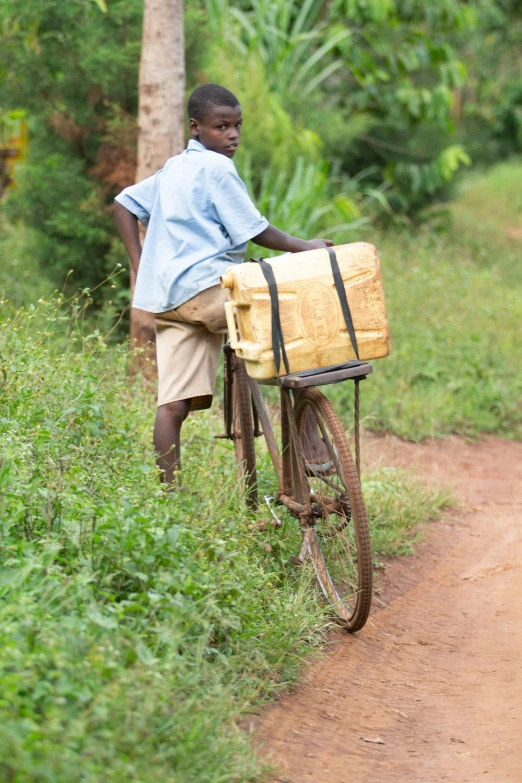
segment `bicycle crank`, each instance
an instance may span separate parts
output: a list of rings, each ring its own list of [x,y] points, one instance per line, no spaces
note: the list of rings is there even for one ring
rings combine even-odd
[[[292,555],[288,558],[288,562],[293,565],[298,566],[303,565],[310,548],[309,539],[312,528],[308,526],[303,530],[303,541],[299,555],[297,557]]]

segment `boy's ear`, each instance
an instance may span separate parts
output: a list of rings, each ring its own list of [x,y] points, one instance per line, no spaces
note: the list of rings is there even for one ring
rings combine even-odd
[[[189,129],[192,135],[195,137],[199,136],[199,122],[195,119],[190,117],[189,122]]]

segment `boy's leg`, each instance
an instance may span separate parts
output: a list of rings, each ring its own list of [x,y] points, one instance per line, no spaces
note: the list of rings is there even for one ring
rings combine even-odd
[[[180,433],[183,422],[191,411],[203,410],[211,406],[213,391],[221,350],[222,334],[226,329],[224,303],[228,298],[228,291],[215,286],[202,292],[176,309],[156,316],[155,320],[158,373],[158,406],[154,431],[154,444],[157,454],[157,463],[167,483],[172,483],[176,472],[180,469]]]
[[[167,484],[172,484],[174,480],[174,473],[181,469],[180,456],[180,436],[182,424],[189,414],[191,406],[191,399],[184,399],[158,406],[154,428],[154,445],[157,455],[156,463],[162,474]]]

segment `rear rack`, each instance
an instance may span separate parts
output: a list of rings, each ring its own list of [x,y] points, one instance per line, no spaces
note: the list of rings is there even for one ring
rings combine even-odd
[[[314,370],[309,370],[291,374],[273,379],[259,380],[256,382],[263,385],[270,385],[284,388],[299,389],[311,386],[318,386],[338,383],[350,379],[354,380],[357,379],[361,380],[374,371],[372,365],[368,363],[360,361],[351,361],[344,364],[334,365]]]

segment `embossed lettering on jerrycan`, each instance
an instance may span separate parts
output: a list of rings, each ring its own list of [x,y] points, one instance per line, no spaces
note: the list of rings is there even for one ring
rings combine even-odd
[[[291,373],[320,368],[356,359],[335,286],[329,254],[326,249],[317,249],[266,260],[272,267],[277,284],[282,331]],[[231,300],[225,304],[230,342],[239,357],[245,360],[248,374],[254,379],[263,380],[286,374],[283,362],[276,371],[272,346],[271,301],[267,282],[258,263],[245,263],[229,267],[221,278],[221,286],[231,290]],[[390,340],[379,261],[376,250],[371,244],[360,242],[334,247],[356,334],[360,360],[370,360],[387,356],[390,351]],[[240,339],[236,337],[235,313]]]

